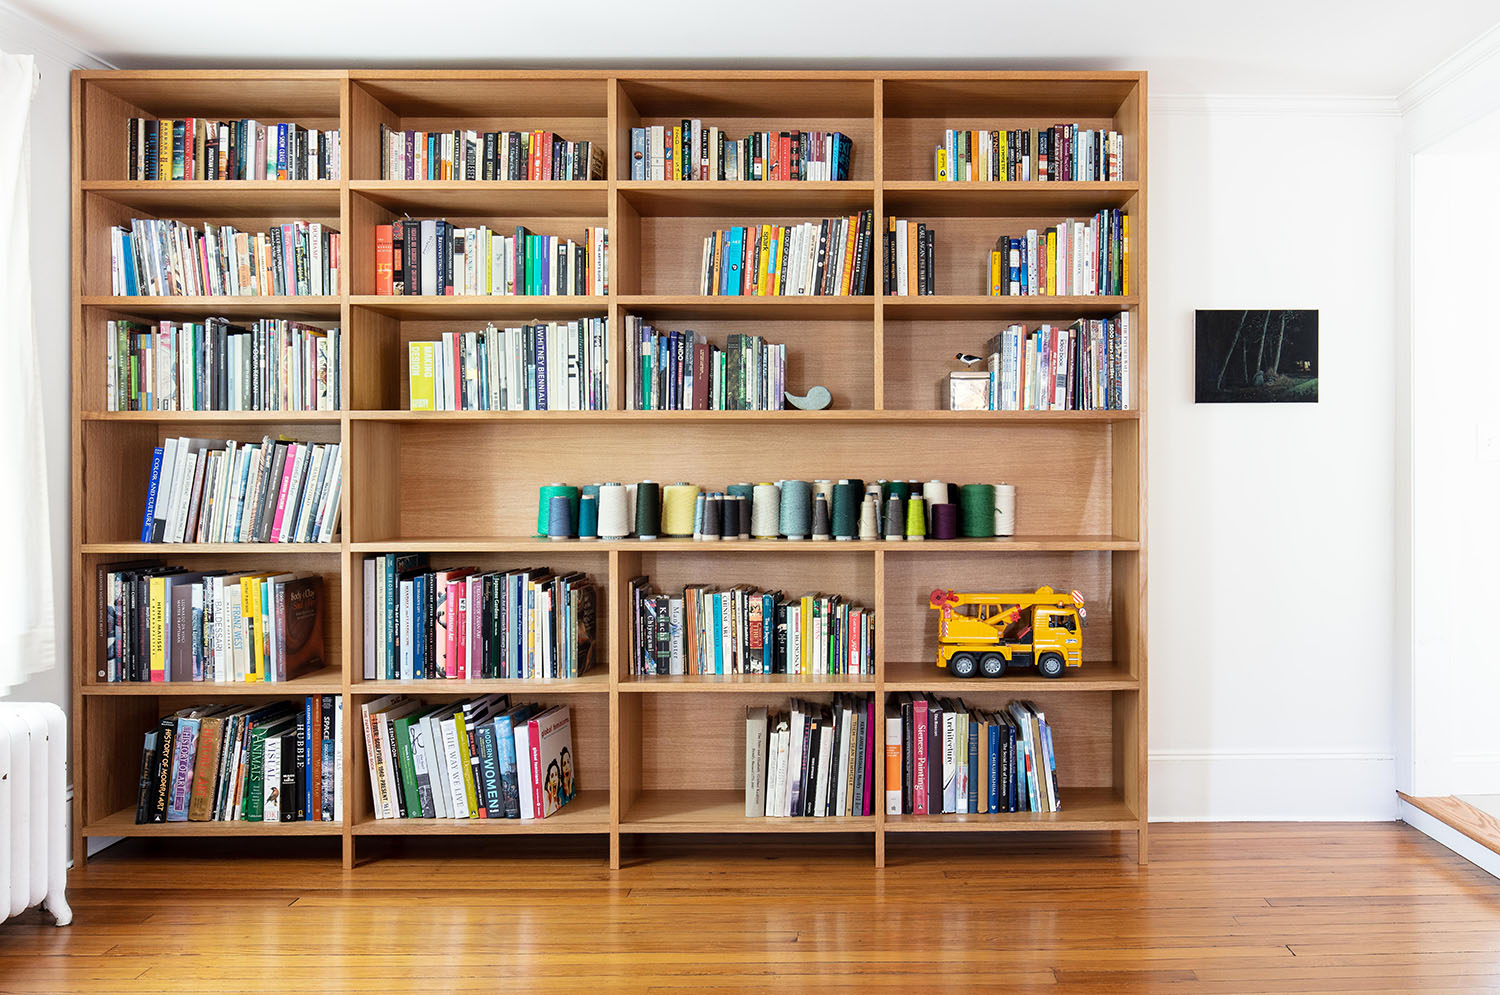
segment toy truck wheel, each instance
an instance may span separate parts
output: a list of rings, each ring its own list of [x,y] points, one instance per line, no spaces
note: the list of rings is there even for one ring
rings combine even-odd
[[[949,661],[949,668],[955,677],[967,679],[974,676],[977,670],[976,658],[972,654],[965,652],[953,654]]]
[[[985,653],[980,660],[980,671],[985,678],[999,678],[1004,674],[1006,667],[1006,661],[1000,653]]]
[[[1064,660],[1059,654],[1049,653],[1042,656],[1038,663],[1038,669],[1042,676],[1049,678],[1058,678],[1063,674],[1065,667]]]

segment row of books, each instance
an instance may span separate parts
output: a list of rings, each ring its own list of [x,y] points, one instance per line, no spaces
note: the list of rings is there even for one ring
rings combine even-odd
[[[884,254],[883,293],[889,296],[914,296],[935,294],[935,229],[928,224],[901,219],[890,218],[884,238]]]
[[[608,292],[608,229],[600,227],[586,227],[582,243],[552,235],[538,235],[519,225],[508,235],[485,227],[459,227],[441,219],[407,220],[376,227],[375,257],[377,295],[601,295]]]
[[[512,705],[507,694],[434,704],[392,694],[361,704],[361,718],[376,819],[538,819],[551,816],[575,798],[578,789],[569,706]]]
[[[396,130],[380,124],[381,180],[592,180],[604,178],[604,150],[588,140],[570,142],[547,130],[526,132],[459,130],[446,131]]]
[[[709,342],[704,334],[690,330],[659,331],[636,316],[627,316],[627,355],[626,402],[629,410],[780,410],[784,407],[787,346],[768,342],[763,337],[740,333],[730,333],[723,348]]]
[[[794,700],[786,712],[770,713],[763,705],[746,708],[745,783],[745,817],[833,817],[874,815],[876,714],[873,694],[837,694],[830,705]]]
[[[990,295],[1122,295],[1131,293],[1130,266],[1130,216],[1116,208],[1098,212],[1087,221],[1069,220],[1045,229],[1028,229],[1023,236],[1001,236],[990,254],[988,275]]]
[[[444,332],[440,341],[413,341],[408,344],[409,410],[499,410],[607,410],[610,345],[607,317],[533,323],[499,329],[493,323],[478,331]]]
[[[320,695],[265,704],[197,706],[164,717],[144,737],[136,814],[136,824],[193,821],[300,822],[341,822],[343,783],[340,743],[343,737],[342,698],[338,695]]]
[[[873,210],[849,216],[790,225],[737,226],[711,233],[704,242],[699,292],[705,295],[784,296],[870,295],[872,282]]]
[[[645,676],[672,675],[790,674],[795,675],[874,675],[874,612],[836,595],[810,593],[798,598],[788,598],[781,592],[763,592],[742,584],[721,590],[705,584],[688,585],[677,595],[655,593],[648,577],[638,576],[630,582],[632,636],[630,673]]]
[[[545,568],[488,571],[473,567],[429,568],[424,554],[385,554],[364,559],[363,670],[365,680],[470,679],[571,679],[588,671],[596,662],[599,597],[593,581],[581,572],[555,573]]]
[[[100,668],[97,678],[108,683],[159,682],[269,683],[286,681],[322,666],[324,612],[321,577],[308,574],[210,571],[193,572],[181,567],[135,562],[100,566],[98,575]]]
[[[961,699],[956,701],[923,693],[902,693],[886,708],[886,814],[992,814],[1010,812],[1055,812],[1061,809],[1052,731],[1043,712],[1031,701],[1012,701],[1006,708],[988,712],[966,706]]]
[[[259,444],[171,436],[154,449],[140,539],[150,543],[331,542],[339,520],[342,485],[342,463],[339,444],[303,442],[265,437]]]
[[[338,180],[341,175],[340,129],[309,129],[292,122],[269,124],[247,119],[217,121],[200,118],[156,119],[132,117],[127,120],[127,179],[134,180]]]
[[[631,128],[631,180],[812,181],[849,180],[853,150],[850,138],[841,132],[809,131],[758,131],[738,140],[730,137],[716,125],[705,126],[700,119],[682,119],[680,124]]]
[[[204,223],[201,229],[175,220],[133,219],[129,228],[111,227],[112,294],[136,296],[208,296],[329,295],[338,293],[342,235],[317,222],[297,222],[271,226],[264,232],[240,232],[232,226]]]
[[[1119,132],[1060,123],[1050,127],[1006,130],[946,130],[943,143],[935,147],[934,178],[941,181],[1119,181],[1124,179],[1125,139]]]
[[[338,327],[326,328],[283,319],[258,319],[247,327],[219,317],[200,322],[161,321],[153,325],[125,320],[107,322],[107,411],[332,411],[340,408],[341,370],[341,335]]]
[[[1081,319],[1066,327],[1044,324],[1032,330],[1015,323],[992,337],[986,347],[989,376],[989,410],[1129,410],[1131,401],[1130,316],[1126,311],[1111,319]]]

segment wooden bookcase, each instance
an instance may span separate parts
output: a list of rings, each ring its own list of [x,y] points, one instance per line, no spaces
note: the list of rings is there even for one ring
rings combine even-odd
[[[847,834],[883,865],[886,840],[920,832],[1105,831],[1137,833],[1140,862],[1147,861],[1146,456],[1146,74],[1105,72],[481,71],[207,71],[80,71],[73,75],[73,661],[74,855],[84,860],[87,838],[145,835],[320,835],[340,840],[344,866],[353,866],[361,837],[421,835],[572,835],[619,866],[621,842],[641,834]],[[1017,696],[1042,702],[1055,729],[1063,812],[991,816],[885,816],[878,762],[875,816],[831,819],[745,819],[742,802],[744,707],[865,690],[878,698],[925,689],[992,709]],[[702,483],[845,476],[1012,482],[1019,491],[1015,538],[917,543],[552,543],[532,538],[537,485],[554,480],[689,480]],[[604,592],[603,666],[577,680],[370,683],[362,680],[362,558],[385,551],[428,551],[436,562],[494,567],[548,566],[589,571]],[[328,600],[326,669],[283,685],[109,684],[95,679],[98,565],[144,557],[196,567],[291,569],[322,573]],[[502,690],[520,699],[573,705],[581,796],[554,818],[536,822],[373,819],[358,705],[393,690],[439,700]],[[132,824],[142,735],[157,717],[190,702],[267,700],[315,693],[342,695],[345,714],[343,822]],[[625,672],[628,579],[645,572],[662,591],[699,580],[848,593],[878,612],[874,679],[634,677]],[[280,316],[341,325],[345,411],[313,413],[112,413],[105,410],[105,321]],[[256,439],[268,433],[342,443],[345,483],[340,534],[332,545],[143,545],[135,541],[153,446],[169,435]],[[936,297],[756,298],[695,296],[702,236],[728,224],[826,218],[861,208],[937,226]],[[611,412],[409,413],[405,343],[492,321],[608,315],[613,337]],[[346,234],[341,294],[327,297],[131,298],[111,296],[108,228],[137,216],[224,222],[251,229],[298,218],[319,220]],[[375,297],[373,226],[409,213],[579,235],[587,225],[608,224],[612,254],[609,294],[595,297]],[[979,351],[998,324],[1106,316],[1132,313],[1133,409],[1121,412],[953,413],[941,409],[953,353]],[[789,386],[829,385],[835,409],[822,412],[622,412],[625,316],[712,335],[744,329],[789,344]],[[933,666],[935,621],[925,602],[933,587],[1024,591],[1043,583],[1083,589],[1091,605],[1083,671],[1053,682],[1035,677],[959,681]],[[128,182],[125,119],[190,115],[342,127],[344,179],[324,182]],[[630,127],[697,116],[737,136],[755,128],[844,130],[855,142],[851,181],[841,182],[640,182],[627,177]],[[378,124],[401,128],[545,129],[606,145],[608,179],[588,182],[409,182],[378,179]],[[1101,183],[939,183],[931,180],[932,149],[947,128],[1039,127],[1061,121],[1113,128],[1127,135],[1126,181]],[[1130,297],[985,297],[986,254],[997,238],[1110,207],[1131,213]]]

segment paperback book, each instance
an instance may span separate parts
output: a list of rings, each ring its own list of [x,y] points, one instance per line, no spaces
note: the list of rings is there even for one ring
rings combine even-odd
[[[341,146],[339,129],[309,129],[294,122],[264,123],[249,119],[222,121],[202,118],[158,119],[134,117],[127,119],[127,179],[152,181],[171,180],[339,180],[341,175]]]
[[[631,128],[631,180],[710,181],[833,181],[849,179],[854,144],[845,133],[813,130],[799,131],[756,131],[743,138],[733,138],[717,126],[698,119],[681,119],[679,123]]]
[[[790,225],[738,226],[713,232],[704,240],[699,292],[705,295],[758,296],[836,296],[865,295],[872,292],[873,210],[848,216]]]
[[[444,131],[394,130],[380,123],[381,179],[409,180],[474,181],[603,180],[605,175],[604,150],[588,140],[569,141],[549,131],[526,132],[461,130]]]

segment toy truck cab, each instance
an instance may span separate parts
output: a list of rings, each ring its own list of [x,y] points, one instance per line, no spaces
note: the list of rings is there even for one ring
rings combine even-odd
[[[1057,678],[1068,668],[1082,666],[1081,633],[1085,618],[1082,596],[1077,592],[1061,595],[1045,586],[1033,594],[961,594],[950,591],[933,591],[929,606],[940,611],[937,664],[964,679],[980,674],[988,678],[1000,678],[1008,669],[1035,666],[1044,677]]]

